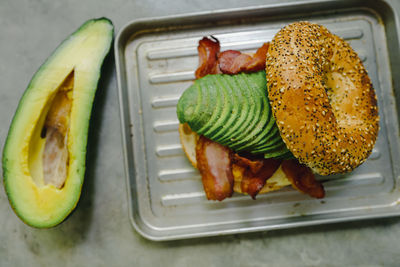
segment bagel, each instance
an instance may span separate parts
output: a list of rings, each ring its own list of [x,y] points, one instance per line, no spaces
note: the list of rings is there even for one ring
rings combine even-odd
[[[376,141],[379,129],[379,120],[376,96],[369,77],[359,57],[349,44],[339,37],[333,34],[323,26],[307,22],[297,22],[286,26],[277,33],[271,42],[267,53],[266,68],[269,100],[283,141],[296,158],[315,172],[322,175],[349,172],[365,161],[370,154]]]
[[[196,143],[199,138],[198,134],[191,130],[187,124],[179,124],[179,135],[181,144],[184,152],[186,156],[192,165],[197,169],[196,152]],[[268,179],[263,187],[258,194],[261,194],[277,190],[287,186],[291,184],[287,178],[281,167],[279,167],[275,172],[272,177]],[[233,190],[238,193],[243,193],[241,187],[242,176],[244,170],[240,166],[233,164],[232,169],[234,180]]]

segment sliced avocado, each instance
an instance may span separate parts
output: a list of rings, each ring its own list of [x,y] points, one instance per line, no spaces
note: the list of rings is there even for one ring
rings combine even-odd
[[[216,89],[216,85],[213,81],[213,75],[208,75],[208,77],[204,79],[205,83],[201,81],[200,85],[207,95],[206,102],[204,100],[200,109],[204,112],[207,112],[208,120],[203,122],[200,126],[198,133],[204,136],[204,132],[208,130],[212,125],[210,125],[210,121],[214,121],[218,119],[221,115],[224,104],[224,96],[221,91]]]
[[[268,147],[275,144],[270,141],[278,132],[279,135],[279,130],[275,122],[275,120],[270,107],[268,99],[267,98],[267,103],[265,108],[269,108],[269,114],[267,123],[264,125],[264,129],[262,131],[254,140],[250,145],[251,145],[251,150],[253,151],[258,150],[261,148]]]
[[[236,151],[236,147],[240,145],[245,137],[251,132],[261,116],[262,106],[262,102],[261,97],[267,97],[260,95],[258,90],[251,87],[247,80],[248,76],[246,74],[242,73],[243,74],[234,75],[232,76],[235,80],[238,85],[246,90],[248,90],[250,94],[249,101],[250,106],[249,115],[245,123],[238,129],[239,135],[234,135],[230,140],[229,147]],[[249,76],[254,77],[254,74],[250,74]]]
[[[220,82],[221,86],[225,86],[228,93],[232,99],[231,110],[230,114],[227,115],[227,120],[223,121],[215,132],[212,133],[213,139],[217,142],[221,144],[225,144],[224,141],[224,137],[225,133],[237,124],[241,116],[238,112],[243,113],[243,102],[239,99],[243,99],[242,94],[240,90],[234,90],[238,87],[231,85],[230,80],[229,76],[222,76],[225,78]]]
[[[273,151],[282,146],[282,142],[278,142],[280,141],[273,143],[268,143],[263,147],[259,148],[255,148],[252,150],[254,154],[255,153],[267,153],[271,151]]]
[[[280,148],[274,151],[269,152],[264,154],[264,158],[280,158],[284,157],[290,152],[287,148],[285,144],[282,144]]]
[[[11,124],[3,151],[3,172],[5,189],[12,207],[18,216],[28,225],[40,228],[52,227],[62,222],[75,207],[79,199],[84,178],[87,138],[90,115],[103,60],[109,51],[113,37],[113,24],[107,19],[101,18],[88,21],[62,43],[36,72],[21,99]]]
[[[255,149],[254,148],[253,153],[261,154],[270,153],[280,150],[287,146],[282,142],[278,142],[280,141],[276,142],[272,145],[257,149]]]
[[[290,150],[289,149],[286,153],[279,156],[273,157],[276,159],[281,159],[285,160],[290,159],[296,159],[294,155],[292,154]]]
[[[228,89],[221,83],[221,79],[223,82],[223,76],[208,75],[209,80],[212,85],[208,86],[208,90],[217,92],[216,97],[219,97],[220,103],[215,107],[216,112],[214,112],[212,116],[208,122],[204,124],[205,131],[199,133],[209,138],[214,138],[214,132],[218,129],[223,125],[224,121],[228,120],[228,117],[231,112],[232,108],[232,98],[228,92]]]
[[[227,75],[217,76],[214,75],[215,78],[214,81],[216,85],[223,94],[224,96],[224,105],[221,113],[219,117],[204,135],[208,136],[217,142],[219,142],[219,138],[215,135],[224,127],[231,117],[237,117],[237,106],[235,106],[236,102],[234,95],[226,80],[229,79]],[[221,76],[221,79],[216,78]]]
[[[195,84],[193,84],[193,85],[183,92],[182,96],[178,102],[177,107],[178,110],[182,110],[184,112],[177,113],[178,118],[181,123],[187,122],[191,122],[198,113],[198,109],[201,105],[201,102],[204,96],[203,95],[200,87]]]
[[[240,106],[239,112],[237,118],[235,118],[235,122],[232,127],[229,128],[225,127],[225,131],[219,139],[221,143],[225,145],[230,144],[232,139],[241,134],[240,130],[248,121],[247,119],[251,116],[250,111],[250,99],[252,95],[247,88],[243,88],[236,83],[234,79],[227,79],[227,82],[232,89],[232,90],[236,92]],[[222,131],[224,129],[224,128],[220,130]]]
[[[279,130],[276,125],[274,126],[269,132],[267,136],[265,137],[264,138],[263,142],[261,142],[256,146],[253,149],[253,151],[257,151],[257,153],[262,153],[267,150],[272,146],[275,146],[277,143],[282,144],[283,142],[280,136]]]
[[[285,144],[281,143],[282,142],[277,142],[277,143],[271,146],[266,148],[254,149],[252,152],[252,153],[257,154],[266,154],[278,151],[279,150],[281,150],[281,148],[285,147]]]
[[[273,144],[269,144],[268,141],[268,137],[271,134],[272,130],[275,130],[275,127],[273,127],[268,123],[263,125],[265,126],[264,127],[260,133],[254,137],[252,141],[250,141],[241,148],[243,150],[248,150],[253,151],[258,149],[261,147],[268,147]]]
[[[184,119],[181,121],[187,122],[194,131],[198,132],[201,127],[210,119],[212,112],[208,107],[208,102],[210,98],[207,90],[203,87],[196,83],[189,88],[190,90],[184,92],[185,97],[180,99],[184,100],[178,102],[178,109],[180,106],[183,111],[180,116]]]
[[[266,96],[266,86],[265,73],[263,73],[260,81],[265,83],[262,87],[260,84],[251,84],[251,87],[254,88],[259,89],[259,93],[262,103],[260,120],[258,121],[256,125],[250,133],[241,141],[242,145],[237,148],[238,151],[252,151],[254,146],[256,146],[264,141],[265,137],[268,133],[267,127],[272,115],[271,116],[271,111],[268,99]],[[254,83],[254,80],[249,80],[249,83]]]
[[[240,151],[245,151],[249,150],[250,151],[253,145],[256,145],[255,141],[260,133],[262,133],[262,131],[267,121],[268,115],[267,113],[263,112],[265,106],[262,102],[260,106],[260,111],[257,110],[255,111],[261,113],[259,114],[261,115],[254,119],[253,123],[249,126],[247,134],[243,136],[241,136],[241,139],[236,142],[232,146],[235,150]]]
[[[235,75],[227,75],[223,74],[209,75],[198,80],[182,94],[177,107],[177,111],[178,117],[181,123],[188,123],[191,128],[196,132],[207,137],[212,140],[230,148],[237,152],[244,151],[256,154],[270,154],[280,156],[287,152],[286,146],[283,142],[270,107],[267,95],[266,75],[264,71],[248,74],[243,73]],[[211,105],[206,101],[204,95],[209,95],[211,103]],[[201,88],[201,91],[193,92],[197,88]],[[190,112],[190,116],[185,115]]]

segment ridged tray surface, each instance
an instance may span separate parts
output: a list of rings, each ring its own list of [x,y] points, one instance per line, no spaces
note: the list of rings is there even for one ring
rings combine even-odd
[[[366,162],[350,174],[317,178],[323,181],[327,194],[324,200],[313,199],[288,187],[279,191],[258,196],[255,202],[247,196],[235,194],[232,198],[219,202],[206,201],[199,174],[188,162],[182,151],[177,130],[178,124],[175,107],[181,94],[192,83],[198,62],[197,49],[198,40],[208,35],[218,38],[221,44],[221,50],[233,49],[252,53],[265,42],[270,41],[279,29],[297,18],[287,20],[246,22],[203,27],[199,26],[188,29],[172,29],[135,35],[122,46],[118,46],[117,54],[124,59],[119,62],[121,99],[126,155],[128,181],[132,220],[137,230],[150,239],[160,240],[271,229],[338,221],[394,215],[398,213],[397,201],[399,193],[396,183],[399,174],[398,163],[398,124],[391,80],[391,73],[385,28],[378,14],[369,11],[351,10],[320,16],[310,16],[306,20],[322,24],[351,44],[365,64],[378,96],[381,127],[378,140],[372,154]]]

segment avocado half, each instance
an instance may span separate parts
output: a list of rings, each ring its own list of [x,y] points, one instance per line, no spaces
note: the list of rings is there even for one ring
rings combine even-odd
[[[110,20],[103,18],[86,21],[77,31],[72,34],[62,43],[36,72],[21,99],[12,121],[4,147],[2,162],[5,189],[12,207],[16,213],[24,222],[33,227],[44,228],[55,226],[64,220],[75,207],[79,199],[84,178],[87,140],[89,123],[92,106],[103,62],[110,49],[113,37],[113,26]]]

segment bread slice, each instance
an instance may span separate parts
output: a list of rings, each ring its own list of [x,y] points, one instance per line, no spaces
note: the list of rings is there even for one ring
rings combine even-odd
[[[197,168],[196,153],[196,144],[199,137],[198,133],[193,132],[187,124],[180,124],[179,127],[180,140],[184,151],[188,159],[195,168]],[[269,177],[264,186],[260,191],[259,194],[265,193],[277,190],[282,188],[291,184],[280,166],[270,179]],[[242,176],[245,169],[240,166],[233,164],[232,168],[233,170],[234,181],[234,185],[233,189],[235,192],[242,193],[241,186]]]

